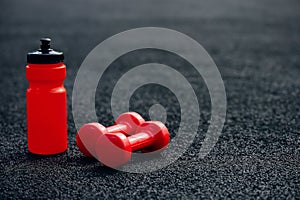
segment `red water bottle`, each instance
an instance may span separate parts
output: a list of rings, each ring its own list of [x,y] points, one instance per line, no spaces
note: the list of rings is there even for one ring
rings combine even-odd
[[[50,155],[64,152],[67,148],[68,143],[67,134],[67,118],[66,95],[66,90],[64,87],[63,82],[66,76],[66,67],[63,62],[64,56],[62,52],[53,51],[50,47],[51,40],[48,38],[42,38],[40,49],[34,52],[28,53],[27,56],[26,76],[29,82],[29,87],[27,90],[27,114],[28,136],[28,148],[31,153],[43,155]]]

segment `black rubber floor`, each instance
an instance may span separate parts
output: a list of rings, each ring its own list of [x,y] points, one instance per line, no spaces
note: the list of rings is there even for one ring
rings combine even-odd
[[[233,0],[217,1],[127,1],[96,1],[47,1],[30,0],[24,1],[2,0],[0,16],[0,104],[0,199],[68,198],[146,198],[150,199],[177,198],[185,199],[196,198],[246,198],[255,197],[282,199],[300,197],[300,125],[299,121],[300,111],[300,51],[299,0],[262,0],[246,1]],[[113,123],[110,107],[111,88],[120,69],[127,69],[135,65],[159,60],[171,66],[182,70],[183,74],[188,77],[196,91],[200,103],[201,115],[199,133],[191,146],[180,159],[167,167],[158,171],[145,174],[133,174],[110,169],[102,166],[97,162],[84,157],[77,149],[75,143],[76,131],[71,111],[71,97],[74,80],[78,69],[84,58],[98,43],[115,34],[128,29],[146,26],[154,26],[170,28],[184,33],[195,39],[205,47],[218,66],[225,84],[228,105],[226,121],[222,134],[213,150],[203,159],[197,158],[210,118],[210,102],[207,89],[202,79],[194,75],[185,62],[165,52],[150,50],[135,52],[123,56],[110,66],[106,78],[98,88],[96,98],[96,106],[99,122],[108,125]],[[67,152],[60,155],[45,157],[30,155],[27,150],[26,105],[25,93],[28,86],[25,75],[26,53],[35,49],[39,44],[38,39],[45,36],[51,37],[55,49],[64,50],[68,74],[65,83],[68,93],[68,111],[69,147]],[[139,89],[133,96],[130,103],[132,110],[139,112],[148,119],[148,108],[155,102],[166,106],[168,113],[166,124],[174,138],[180,118],[180,108],[177,100],[169,90],[155,85],[148,85]]]

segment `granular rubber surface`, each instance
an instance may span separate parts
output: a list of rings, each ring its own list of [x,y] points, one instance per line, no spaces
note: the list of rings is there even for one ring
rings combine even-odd
[[[157,1],[96,1],[71,1],[3,0],[0,4],[2,8],[0,14],[0,96],[0,199],[70,198],[155,199],[177,198],[184,199],[212,198],[217,199],[229,198],[240,199],[254,197],[282,199],[300,197],[300,151],[300,125],[299,121],[300,111],[300,51],[299,0],[266,0],[242,1],[235,0],[215,1],[181,1],[177,0]],[[201,112],[201,120],[197,136],[188,150],[174,163],[158,171],[143,174],[127,173],[107,168],[95,160],[88,159],[80,153],[75,144],[76,131],[72,114],[72,90],[77,71],[85,57],[96,45],[110,36],[129,29],[147,26],[165,27],[185,33],[202,44],[217,64],[225,84],[227,99],[227,115],[222,134],[212,151],[202,160],[198,156],[210,119],[210,101],[208,92],[204,82],[191,68],[188,63],[169,53],[151,49],[129,53],[121,57],[111,64],[105,78],[99,84],[96,96],[96,108],[99,122],[107,126],[114,123],[110,108],[110,100],[112,88],[121,71],[140,64],[159,61],[180,70],[193,86],[197,95]],[[26,53],[38,47],[40,37],[51,37],[53,48],[64,51],[67,70],[65,86],[68,92],[68,122],[69,144],[68,151],[63,154],[45,157],[32,155],[27,152],[26,101],[26,89],[28,85],[25,75]],[[166,88],[153,84],[139,88],[131,98],[130,109],[141,113],[145,118],[149,120],[148,110],[154,103],[159,103],[167,109],[166,124],[174,138],[180,122],[180,106],[173,93]],[[190,107],[186,112],[193,113],[194,108]]]

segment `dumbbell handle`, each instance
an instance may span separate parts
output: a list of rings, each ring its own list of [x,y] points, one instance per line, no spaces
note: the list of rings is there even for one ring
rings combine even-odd
[[[110,133],[117,133],[115,132],[127,133],[131,132],[131,127],[127,126],[129,125],[121,124],[117,124],[107,127],[107,131]]]
[[[143,149],[147,147],[150,147],[153,143],[154,138],[151,134],[142,132],[140,132],[128,137],[127,138],[130,144],[132,151],[142,150]]]

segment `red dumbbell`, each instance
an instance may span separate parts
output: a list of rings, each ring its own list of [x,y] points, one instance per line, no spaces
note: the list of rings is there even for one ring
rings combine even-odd
[[[115,125],[105,128],[105,127],[98,123],[88,123],[81,127],[76,136],[76,143],[80,151],[85,155],[89,157],[93,157],[95,155],[94,152],[94,146],[97,141],[98,137],[106,133],[112,133],[116,132],[121,133],[128,135],[131,135],[135,133],[137,128],[138,127],[146,121],[137,113],[133,112],[128,112],[120,115],[117,119],[115,123]]]
[[[131,136],[127,137],[121,133],[108,133],[99,137],[97,142],[95,146],[95,152],[99,161],[105,165],[111,167],[117,167],[126,163],[131,159],[131,155],[133,151],[143,150],[141,152],[149,152],[158,151],[160,152],[166,148],[170,140],[170,136],[168,130],[164,124],[158,121],[149,121],[144,123],[137,129],[137,133]]]

